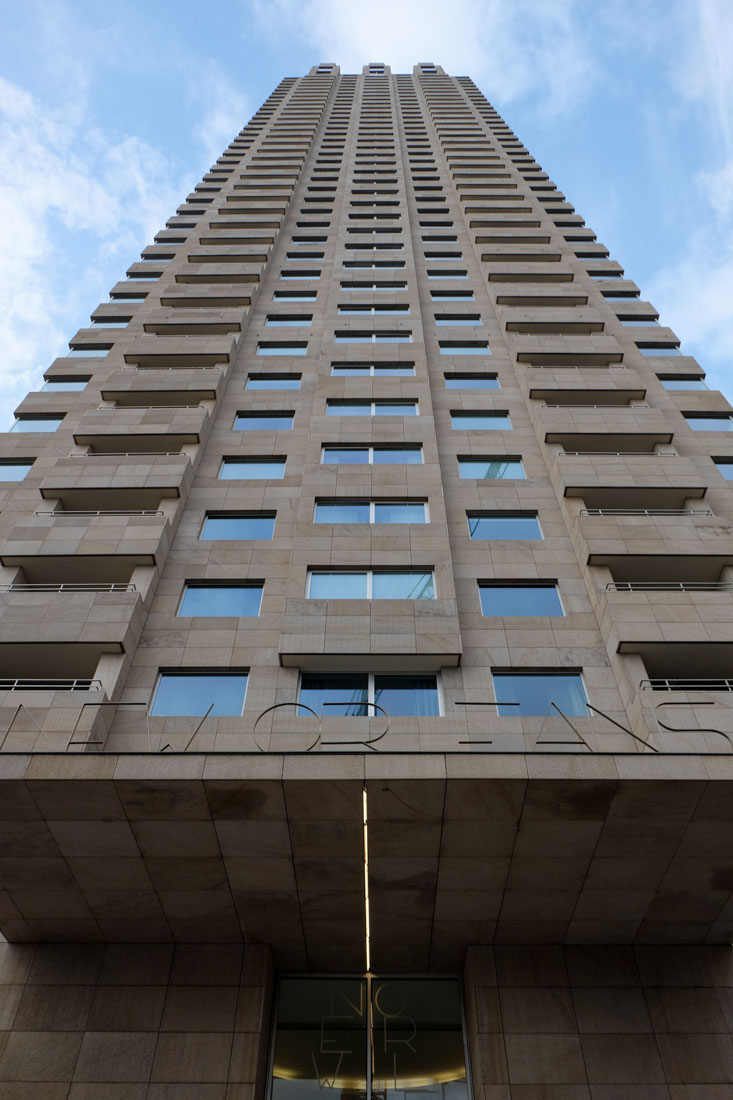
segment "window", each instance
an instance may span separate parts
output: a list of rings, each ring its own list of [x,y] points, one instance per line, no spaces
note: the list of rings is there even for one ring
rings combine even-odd
[[[301,374],[263,374],[248,375],[246,385],[246,390],[300,390]]]
[[[697,431],[733,431],[733,414],[684,414],[687,422],[691,429]]]
[[[437,680],[436,676],[371,674],[365,673],[340,673],[324,674],[302,673],[299,701],[326,717],[345,716],[374,716],[380,714],[372,704],[377,704],[391,716],[436,716],[440,714]]]
[[[90,380],[90,376],[69,376],[67,377],[57,376],[47,380],[42,388],[43,391],[50,392],[80,391],[84,389]]]
[[[504,412],[473,412],[461,410],[451,410],[451,420],[453,429],[458,430],[511,430],[511,423],[508,414]]]
[[[31,471],[33,464],[33,460],[0,460],[0,482],[21,481]]]
[[[294,412],[288,411],[278,413],[256,412],[238,412],[234,424],[234,430],[265,430],[269,431],[286,430],[292,430],[293,424]]]
[[[106,357],[113,345],[95,346],[87,345],[83,347],[70,347],[70,350],[66,353],[66,357],[97,358]]]
[[[393,270],[400,269],[405,267],[405,261],[400,260],[380,261],[344,260],[343,265],[344,269],[354,269]]]
[[[510,539],[543,539],[536,514],[530,513],[508,512],[492,512],[480,513],[467,513],[470,538],[475,539],[505,540]]]
[[[678,376],[670,375],[658,375],[659,380],[664,389],[671,390],[706,390],[709,388],[701,376],[683,375]]]
[[[90,322],[90,327],[110,329],[119,329],[126,328],[129,323],[132,319],[131,317],[121,318],[114,316],[107,318],[92,318]]]
[[[553,702],[565,714],[571,716],[587,716],[586,695],[581,676],[578,672],[493,672],[495,697],[498,703],[498,714],[505,716],[543,716],[549,713],[557,713],[552,706]]]
[[[321,274],[320,270],[294,270],[290,271],[282,270],[280,273],[280,280],[314,280],[319,279]]]
[[[499,389],[500,385],[496,374],[476,373],[477,374],[457,373],[448,373],[444,374],[445,382],[446,389]]]
[[[431,299],[434,301],[444,301],[448,302],[465,301],[474,301],[474,295],[472,291],[431,291]]]
[[[389,401],[385,400],[367,401],[332,399],[327,401],[327,415],[334,415],[395,416],[418,416],[418,406],[416,401]]]
[[[643,316],[627,317],[620,316],[618,317],[623,327],[650,327],[655,326],[659,327],[659,320],[655,317],[641,317]]]
[[[520,458],[507,456],[458,456],[459,474],[461,478],[472,479],[503,480],[522,479],[526,477]]]
[[[427,269],[427,277],[430,279],[464,279],[468,277],[466,270],[435,270]]]
[[[479,590],[482,614],[489,617],[563,616],[564,612],[555,582],[520,583],[514,582],[479,582]]]
[[[267,342],[259,342],[257,346],[257,355],[299,356],[305,356],[307,353],[307,341],[288,342],[272,341]]]
[[[279,315],[268,315],[266,319],[266,325],[269,327],[277,327],[294,326],[299,327],[310,326],[312,322],[312,315],[308,314],[283,314]]]
[[[225,457],[222,461],[218,476],[220,480],[278,479],[282,479],[285,473],[286,457],[251,458],[247,457]]]
[[[393,331],[371,332],[342,330],[334,332],[334,343],[382,344],[401,343],[410,343],[412,339],[412,333],[408,331]]]
[[[313,252],[309,251],[298,252],[286,253],[285,261],[314,260],[318,259],[320,260],[324,258],[324,253],[320,251]]]
[[[316,502],[314,523],[376,524],[409,524],[416,523],[423,524],[427,522],[427,507],[424,501],[402,501],[322,500]]]
[[[280,291],[273,292],[273,300],[277,301],[296,302],[315,301],[317,297],[317,292],[313,291],[298,291],[294,292]]]
[[[727,480],[733,480],[733,458],[717,458],[713,460],[721,475]],[[2,468],[0,468],[0,479],[2,479]]]
[[[322,464],[351,464],[355,465],[372,464],[422,464],[422,445],[378,445],[374,446],[360,445],[334,445],[324,445],[322,452]]]
[[[344,570],[313,570],[309,575],[307,594],[309,598],[324,599],[435,599],[435,585],[432,571],[407,571],[371,570],[362,571]]]
[[[233,716],[242,714],[246,692],[248,676],[245,671],[168,671],[162,670],[150,711],[153,716],[203,716],[208,712],[213,716]]]
[[[196,582],[187,582],[178,612],[178,617],[254,617],[259,615],[263,587],[262,584],[235,584]]]
[[[207,513],[200,537],[203,540],[250,540],[273,539],[275,520],[275,513],[259,512],[220,512],[218,513]]]
[[[489,355],[490,353],[488,342],[484,341],[439,341],[440,355]]]
[[[476,327],[482,325],[480,314],[475,313],[465,314],[447,314],[434,314],[436,326],[448,326],[452,327],[459,326],[471,326]]]
[[[64,419],[64,415],[50,414],[20,414],[9,431],[18,432],[53,432],[60,426]]]
[[[673,356],[679,356],[682,354],[678,346],[670,345],[664,345],[660,344],[656,345],[640,344],[636,345],[642,355],[651,357],[660,356],[666,357]]]
[[[382,306],[366,305],[362,306],[358,305],[339,304],[338,309],[338,313],[342,315],[371,315],[375,316],[386,315],[409,315],[410,309],[408,305],[388,305]]]
[[[332,376],[349,377],[385,377],[390,376],[403,377],[415,375],[415,363],[399,362],[383,362],[379,363],[355,362],[348,363],[332,362],[331,367]]]

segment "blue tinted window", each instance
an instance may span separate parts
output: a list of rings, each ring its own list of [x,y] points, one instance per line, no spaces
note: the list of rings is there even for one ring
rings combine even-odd
[[[372,403],[367,401],[362,403],[343,401],[327,401],[327,415],[351,415],[355,416],[359,415],[372,416]]]
[[[483,615],[491,617],[546,616],[560,616],[564,614],[557,589],[554,585],[520,584],[514,585],[492,584],[479,586],[481,607]]]
[[[670,345],[666,346],[646,347],[637,345],[642,355],[647,356],[662,356],[666,357],[673,356],[680,356],[681,352],[679,348]]]
[[[521,461],[517,459],[489,458],[483,459],[468,459],[458,458],[460,478],[483,479],[523,479],[525,475]]]
[[[344,572],[330,571],[328,572],[315,572],[311,574],[308,594],[310,598],[337,599],[366,599],[368,594],[368,574],[364,572]]]
[[[315,523],[370,523],[370,503],[348,502],[326,503],[320,502],[316,504]]]
[[[449,389],[499,389],[500,387],[498,379],[495,375],[469,374],[445,374],[445,386]]]
[[[557,712],[552,706],[553,701],[564,714],[571,716],[586,716],[586,696],[581,677],[578,673],[539,673],[535,674],[499,673],[493,675],[495,695],[498,704],[498,714],[509,716],[541,716]],[[500,705],[513,703],[518,705]]]
[[[422,450],[420,446],[406,446],[397,448],[381,447],[375,447],[373,450],[373,464],[422,464]]]
[[[319,715],[323,713],[327,717],[342,716],[365,716],[369,713],[366,705],[368,698],[368,674],[328,674],[320,675],[305,673],[301,677],[300,701],[315,710]],[[298,713],[308,716],[308,712],[301,709]]]
[[[374,522],[383,524],[388,523],[425,523],[425,505],[421,503],[376,503],[374,507],[375,515]]]
[[[439,346],[440,354],[445,355],[490,355],[490,350],[487,342],[474,342],[440,341]]]
[[[512,428],[508,415],[501,413],[477,412],[455,412],[451,413],[452,427],[457,430],[508,430]]]
[[[236,418],[234,426],[236,430],[266,430],[271,431],[292,429],[293,423],[293,413],[276,414],[258,413],[239,413]]]
[[[328,446],[323,448],[322,457],[323,464],[369,464],[370,458],[370,451],[368,447],[358,448],[341,448],[334,446]]]
[[[240,585],[217,585],[191,584],[186,586],[178,614],[185,617],[251,617],[259,615],[262,592],[262,586]]]
[[[250,375],[247,380],[246,387],[247,390],[296,390],[300,389],[301,378],[300,375]]]
[[[733,480],[733,459],[728,460],[715,460],[715,463],[722,476],[727,480]],[[0,477],[1,475],[1,469],[0,471]]]
[[[64,378],[48,379],[42,388],[43,391],[50,392],[79,391],[83,390],[89,382],[89,376],[82,378]]]
[[[19,481],[23,479],[32,468],[33,462],[0,462],[0,481]]]
[[[275,515],[259,514],[257,515],[231,515],[207,516],[201,536],[205,540],[235,540],[272,539],[274,530]]]
[[[432,572],[400,572],[374,571],[372,578],[372,599],[431,599],[435,598],[434,578]]]
[[[18,417],[10,430],[14,432],[53,432],[60,426],[63,420],[63,416],[33,416],[30,415]]]
[[[697,431],[733,431],[733,417],[729,416],[687,416],[686,419],[691,429]]]
[[[425,676],[407,675],[377,675],[374,679],[374,702],[380,705],[391,716],[437,716],[440,712],[436,677],[432,675]]]
[[[241,715],[243,710],[248,678],[246,673],[193,673],[163,672],[149,713],[156,716],[203,716],[212,704],[211,716]]]
[[[504,515],[498,514],[486,515],[468,514],[469,529],[471,538],[480,539],[542,539],[537,517],[533,515]]]
[[[307,353],[307,343],[281,343],[277,342],[265,343],[260,342],[257,347],[257,355],[263,356],[267,355],[288,356],[305,356]]]
[[[705,382],[702,378],[668,378],[660,377],[659,381],[664,389],[671,390],[707,390],[708,388]]]
[[[219,479],[223,480],[266,479],[283,479],[285,472],[286,458],[255,459],[224,458],[219,473]]]
[[[111,345],[103,347],[77,347],[71,348],[67,353],[66,357],[95,358],[106,357],[111,349]]]

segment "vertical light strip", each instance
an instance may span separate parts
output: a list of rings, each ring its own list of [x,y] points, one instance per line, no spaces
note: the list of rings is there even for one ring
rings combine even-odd
[[[365,962],[367,975],[371,972],[370,923],[369,869],[368,850],[368,814],[367,789],[363,786],[362,795],[363,841],[364,879],[365,938]]]

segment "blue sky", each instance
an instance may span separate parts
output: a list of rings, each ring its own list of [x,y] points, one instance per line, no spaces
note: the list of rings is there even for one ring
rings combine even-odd
[[[470,74],[604,243],[704,368],[712,385],[733,394],[733,0],[433,0],[224,0],[208,5],[195,0],[126,0],[109,6],[87,0],[26,0],[4,6],[0,61],[0,246],[0,430],[12,424],[12,411],[27,391],[41,386],[43,371],[73,336],[211,163],[284,75],[300,75],[320,60],[335,61],[351,73],[370,60],[384,60],[403,73],[419,61],[437,61],[454,75]]]

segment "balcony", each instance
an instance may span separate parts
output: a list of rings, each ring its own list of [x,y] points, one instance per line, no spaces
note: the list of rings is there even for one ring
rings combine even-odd
[[[207,337],[199,336],[181,336],[161,340],[154,336],[136,337],[126,349],[124,355],[126,363],[151,368],[169,367],[197,368],[227,364],[231,361],[235,343],[230,336]]]
[[[532,366],[562,368],[568,366],[606,366],[622,362],[623,352],[615,337],[602,332],[596,334],[571,336],[554,335],[538,336],[517,334],[513,342],[517,361]]]
[[[144,332],[161,337],[182,336],[200,336],[238,334],[242,327],[240,319],[230,314],[212,311],[206,314],[199,312],[192,314],[184,314],[180,308],[173,318],[168,310],[147,314],[144,323]]]
[[[57,583],[16,583],[0,586],[0,646],[36,645],[39,656],[39,668],[43,668],[41,645],[63,643],[70,646],[91,644],[104,647],[105,652],[129,652],[133,650],[142,632],[144,617],[141,596],[134,584],[122,582],[63,582]],[[96,563],[87,561],[69,569],[70,573],[94,573]],[[121,572],[130,571],[129,557],[121,563]],[[37,572],[41,572],[43,563],[38,563]],[[58,570],[59,564],[55,561],[54,568]]]
[[[205,309],[210,310],[222,308],[241,310],[250,307],[259,289],[259,283],[252,283],[245,289],[234,285],[208,289],[197,287],[189,287],[184,284],[177,284],[162,291],[160,299],[162,307],[177,309]]]
[[[657,431],[639,430],[624,431],[608,429],[606,422],[612,418],[606,411],[583,409],[582,415],[577,416],[577,422],[584,425],[595,420],[599,424],[596,431],[546,431],[544,442],[550,446],[563,448],[555,453],[561,458],[614,456],[618,457],[651,455],[664,457],[674,453],[660,450],[671,443],[674,434],[661,427]],[[570,422],[576,418],[571,410],[543,409],[542,422],[549,420]],[[627,427],[629,421],[637,420],[633,408],[622,414],[619,409],[612,419],[621,421],[620,427]],[[666,423],[664,418],[657,411],[651,418],[661,424]]]
[[[642,388],[627,388],[618,387],[612,388],[532,388],[529,395],[532,400],[543,401],[547,409],[588,408],[592,409],[649,408],[642,403],[647,391]],[[548,417],[551,413],[542,413]]]
[[[192,284],[203,284],[215,286],[238,284],[258,284],[261,280],[264,268],[263,264],[253,262],[237,264],[233,261],[228,261],[217,266],[212,262],[189,267],[178,271],[174,277],[177,285]]]
[[[0,555],[3,565],[21,568],[27,583],[119,583],[129,581],[136,565],[149,565],[164,559],[172,535],[168,516],[161,510],[126,510],[120,508],[113,511],[97,511],[85,510],[40,512],[18,519],[3,543]],[[122,504],[112,492],[112,504]]]

